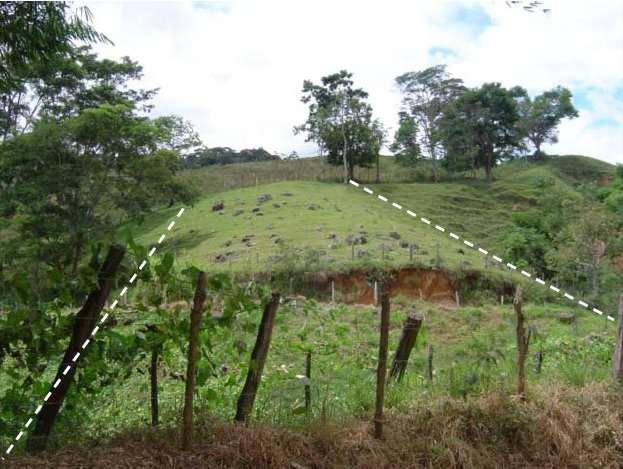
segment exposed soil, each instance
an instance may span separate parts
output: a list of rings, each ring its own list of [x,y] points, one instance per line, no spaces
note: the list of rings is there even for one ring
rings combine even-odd
[[[390,291],[391,295],[401,295],[409,298],[440,302],[452,301],[454,297],[455,285],[448,273],[442,270],[437,270],[421,268],[404,268],[394,272],[394,280],[391,285]],[[346,273],[339,273],[332,277],[335,282],[336,293],[340,295],[341,302],[349,304],[374,304],[374,280],[368,272],[362,271],[357,271]]]

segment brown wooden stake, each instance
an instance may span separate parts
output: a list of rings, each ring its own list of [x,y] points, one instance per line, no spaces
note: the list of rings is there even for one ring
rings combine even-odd
[[[407,317],[403,329],[398,346],[394,355],[389,377],[394,378],[399,382],[400,382],[405,372],[412,349],[416,342],[417,336],[422,323],[422,318],[412,311]]]
[[[310,383],[311,377],[311,366],[312,354],[311,350],[308,350],[306,358],[306,370],[305,375],[307,379],[305,386],[305,408],[307,413],[309,414],[311,407],[311,387]]]
[[[380,440],[383,436],[383,427],[384,419],[383,415],[384,393],[387,368],[388,343],[389,329],[390,304],[389,293],[386,287],[383,283],[381,297],[381,312],[380,335],[377,372],[376,395],[376,400],[374,422],[374,437]]]
[[[152,426],[157,426],[159,423],[159,412],[158,389],[158,362],[160,349],[158,346],[154,346],[152,350],[150,368],[150,394]]]
[[[522,311],[522,291],[521,287],[517,287],[517,288],[513,304],[516,316],[517,362],[517,394],[521,400],[525,400],[525,363],[528,350],[528,344],[526,335],[526,331],[524,327],[524,317]]]
[[[621,295],[619,300],[618,321],[618,328],[615,349],[613,357],[613,367],[614,379],[619,383],[623,384],[623,295]]]
[[[270,301],[266,304],[258,331],[256,342],[252,353],[245,383],[237,403],[237,409],[235,421],[242,422],[246,422],[251,412],[258,388],[260,383],[264,365],[266,360],[270,344],[273,326],[276,313],[279,305],[280,297],[280,293],[273,293]]]
[[[91,337],[94,329],[98,323],[99,315],[113,286],[115,274],[123,258],[125,251],[123,247],[116,245],[112,245],[98,275],[98,287],[89,294],[84,305],[76,315],[73,322],[71,337],[53,382],[60,380],[58,387],[50,389],[50,397],[45,401],[41,410],[38,415],[33,431],[27,442],[28,451],[34,452],[45,449],[47,441],[53,425],[71,385],[76,369],[76,364],[73,360],[77,353],[83,354],[86,349],[82,348],[86,340]]]
[[[185,400],[183,412],[183,424],[182,447],[185,451],[189,449],[192,442],[193,420],[193,400],[195,389],[197,366],[198,338],[206,296],[206,286],[207,284],[205,272],[199,272],[194,298],[193,307],[191,311],[191,318],[187,364],[185,395]]]
[[[427,377],[429,381],[432,381],[433,377],[433,346],[429,343],[427,346]]]

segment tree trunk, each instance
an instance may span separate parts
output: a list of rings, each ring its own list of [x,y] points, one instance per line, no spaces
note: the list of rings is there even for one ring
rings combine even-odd
[[[377,153],[376,162],[376,181],[377,183],[380,182],[380,165],[379,163],[380,157]]]
[[[47,441],[53,425],[71,385],[76,369],[76,361],[79,355],[83,353],[87,339],[94,336],[94,329],[97,324],[99,315],[103,308],[113,284],[115,274],[124,256],[124,248],[117,245],[112,245],[98,275],[98,288],[89,294],[84,305],[74,318],[71,338],[54,379],[54,383],[59,382],[58,386],[52,388],[38,415],[34,429],[27,443],[28,450],[32,452],[45,449]]]
[[[388,343],[389,329],[390,304],[389,295],[385,281],[382,288],[381,301],[381,317],[380,332],[379,349],[377,371],[376,396],[374,423],[374,437],[380,440],[383,436],[383,427],[384,419],[383,415],[384,397],[384,392],[387,368]]]
[[[252,353],[245,383],[237,404],[237,409],[235,420],[239,422],[245,422],[250,415],[259,385],[270,344],[273,326],[280,299],[280,293],[273,293],[270,301],[266,304],[258,331],[256,342]]]
[[[354,180],[354,165],[353,165],[349,163],[348,165],[347,172],[347,182],[351,180]]]
[[[614,379],[623,385],[623,295],[621,295],[619,300],[618,321],[618,328],[614,354],[613,357],[613,365]]]
[[[525,400],[525,362],[528,349],[528,343],[524,326],[524,317],[522,311],[522,291],[521,287],[517,287],[513,304],[516,315],[516,322],[517,358],[517,394],[521,400]]]
[[[394,355],[389,377],[394,378],[399,382],[400,382],[405,372],[411,352],[416,341],[418,333],[422,323],[422,318],[418,316],[415,312],[411,312],[407,317],[398,346]]]
[[[183,413],[183,426],[182,449],[187,450],[190,448],[192,440],[193,414],[193,399],[194,395],[197,369],[198,336],[206,297],[206,277],[205,272],[199,272],[194,298],[193,307],[191,311],[191,322],[190,327],[188,356],[185,393],[185,401]]]
[[[150,392],[151,414],[151,418],[152,426],[158,426],[159,422],[159,412],[158,389],[158,373],[159,347],[155,345],[152,349],[150,368]]]

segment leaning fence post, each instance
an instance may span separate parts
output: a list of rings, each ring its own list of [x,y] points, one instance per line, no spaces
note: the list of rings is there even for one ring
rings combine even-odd
[[[58,385],[50,390],[49,398],[45,400],[37,416],[33,431],[28,440],[27,447],[29,451],[37,451],[45,449],[48,437],[70,387],[77,368],[77,357],[85,353],[85,344],[92,340],[97,332],[96,327],[101,327],[103,322],[99,315],[114,284],[114,278],[125,252],[123,247],[112,244],[98,274],[97,286],[89,294],[83,306],[73,319],[71,338],[61,361],[55,377],[54,382],[58,381]]]
[[[199,272],[194,298],[193,307],[191,311],[191,318],[189,338],[189,342],[185,394],[185,400],[183,412],[183,427],[182,448],[187,451],[190,447],[192,442],[193,420],[193,400],[195,389],[195,385],[197,366],[198,338],[206,296],[206,276],[204,272]]]
[[[248,418],[251,412],[258,388],[260,383],[264,365],[266,360],[270,344],[273,326],[276,313],[279,305],[280,297],[280,293],[272,293],[272,297],[265,307],[259,327],[256,342],[251,357],[245,382],[237,403],[237,409],[235,421],[241,422],[245,422]]]
[[[374,437],[380,440],[383,436],[383,421],[384,423],[383,412],[385,380],[387,369],[388,342],[390,306],[389,293],[384,281],[381,296],[381,315],[380,332],[379,349],[377,371],[376,396],[374,423]]]
[[[422,323],[422,318],[412,311],[407,317],[403,329],[398,346],[394,355],[390,372],[389,377],[394,378],[399,382],[402,378],[405,372],[411,352],[416,341],[418,333]]]
[[[516,327],[517,353],[517,394],[521,400],[525,400],[525,361],[528,348],[528,343],[526,337],[526,332],[524,326],[524,317],[522,311],[522,289],[518,285],[513,303],[516,314],[516,318],[517,322]]]
[[[618,326],[616,342],[614,356],[613,355],[614,379],[618,382],[623,384],[623,295],[621,295],[619,299],[618,322]]]

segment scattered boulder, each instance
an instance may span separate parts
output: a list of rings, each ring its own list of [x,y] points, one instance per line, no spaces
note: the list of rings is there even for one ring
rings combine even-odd
[[[254,207],[252,210],[253,213],[257,213],[261,211],[261,208],[259,207]]]
[[[390,238],[397,240],[399,240],[401,237],[399,233],[394,231],[393,231],[389,233]]]
[[[267,231],[268,230],[272,230],[274,229],[274,225],[272,224],[270,224],[266,226]]]
[[[228,247],[232,244],[232,240],[226,240],[223,244],[224,247]]]
[[[225,252],[227,253],[222,254],[224,253],[217,254],[215,257],[216,262],[222,263],[226,262],[231,259],[234,255],[234,252]]]
[[[234,213],[233,216],[238,216],[244,213],[245,212],[241,209],[237,209]]]
[[[254,236],[253,234],[247,234],[240,240],[244,243],[250,242],[251,240]]]
[[[282,195],[288,197],[294,196],[293,195],[293,194],[289,192],[285,192],[280,195]]]
[[[380,246],[380,248],[386,252],[390,252],[394,250],[391,246],[383,243]]]
[[[212,210],[213,212],[217,212],[223,210],[224,208],[224,202],[222,201],[216,201],[212,206]]]
[[[308,210],[317,210],[322,208],[318,205],[313,203],[311,205],[310,203],[307,207]]]
[[[280,204],[276,203],[274,203],[273,206],[275,208],[280,208],[281,206]]]
[[[327,239],[333,239],[333,240],[337,239],[337,234],[335,233],[330,233],[327,237]]]
[[[256,216],[263,216],[263,213],[262,212],[258,212],[257,211]]]
[[[361,233],[360,233],[356,235],[351,234],[346,237],[346,241],[348,245],[357,244],[366,244],[367,242],[367,238],[365,234]]]
[[[560,313],[558,318],[560,322],[567,324],[573,324],[576,320],[576,315],[573,313]]]
[[[339,243],[335,242],[331,242],[330,244],[329,242],[328,248],[331,249],[337,249],[339,245]]]
[[[462,255],[466,253],[465,252],[463,249],[459,248],[457,249],[457,253],[462,254]]]
[[[409,243],[405,240],[401,240],[399,243],[399,246],[402,248],[407,248],[409,247]]]
[[[269,194],[261,194],[257,199],[257,204],[261,204],[270,200],[272,200],[272,196]]]
[[[277,244],[281,244],[283,243],[283,239],[279,237],[277,237],[274,239],[274,243]]]
[[[359,258],[363,258],[369,256],[369,254],[367,250],[363,249],[357,249],[356,253],[356,257]]]

